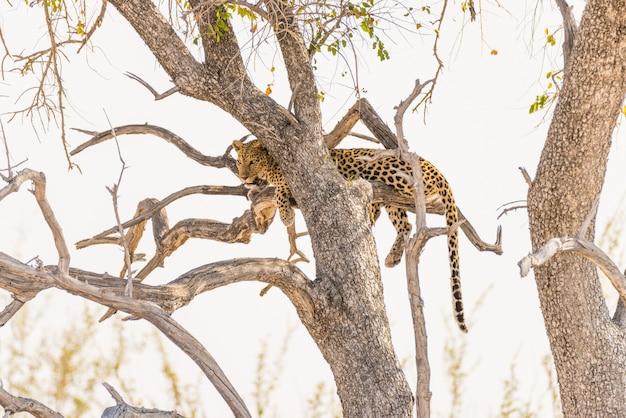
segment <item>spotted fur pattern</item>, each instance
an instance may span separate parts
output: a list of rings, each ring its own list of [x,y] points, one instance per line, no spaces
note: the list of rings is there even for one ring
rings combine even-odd
[[[409,163],[392,156],[377,157],[380,150],[356,148],[357,149],[331,149],[330,154],[341,174],[348,180],[360,178],[370,181],[379,181],[392,187],[405,196],[413,197],[413,189],[409,183],[413,172]],[[240,141],[233,141],[233,147],[238,154],[237,163],[240,179],[247,184],[253,184],[259,179],[265,179],[276,187],[275,197],[282,222],[288,226],[294,222],[294,213],[290,203],[291,193],[279,167],[262,144],[257,139],[245,144]],[[438,196],[444,204],[447,227],[451,227],[458,223],[458,212],[450,186],[439,170],[430,163],[420,157],[419,161],[423,172],[424,191],[427,198]],[[370,217],[372,225],[380,215],[380,208],[384,206],[397,232],[397,237],[385,261],[386,267],[392,267],[400,263],[404,248],[404,244],[410,233],[412,227],[404,209],[392,205],[370,204]],[[448,236],[448,250],[451,274],[451,286],[455,318],[460,329],[466,332],[460,282],[460,275],[458,249],[458,233],[455,228]]]

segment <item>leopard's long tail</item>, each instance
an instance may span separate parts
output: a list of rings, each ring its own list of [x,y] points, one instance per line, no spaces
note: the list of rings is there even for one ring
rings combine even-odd
[[[448,251],[451,277],[450,278],[453,308],[456,321],[460,330],[464,333],[468,331],[465,321],[460,278],[459,255],[458,250],[459,243],[458,234],[458,213],[454,198],[449,187],[444,187],[443,196],[441,196],[445,208],[446,224],[450,231],[448,233]]]

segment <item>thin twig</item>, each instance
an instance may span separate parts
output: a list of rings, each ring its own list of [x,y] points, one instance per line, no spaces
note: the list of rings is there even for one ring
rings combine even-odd
[[[7,163],[8,177],[6,177],[1,174],[0,175],[5,182],[8,182],[13,177],[11,163],[10,154],[8,146],[8,141],[5,134],[4,125],[1,119],[0,120],[0,127],[2,135],[3,142],[5,150],[5,154],[7,161]]]
[[[155,101],[157,101],[167,97],[179,91],[179,87],[176,86],[168,90],[163,93],[159,93],[148,83],[135,74],[126,71],[125,75],[130,78],[138,82],[151,92],[155,98]]]
[[[61,139],[69,170],[77,166],[71,162],[66,136],[65,113],[63,100],[65,95],[62,78],[59,69],[57,45],[54,29],[52,26],[52,22],[49,9],[53,6],[50,4],[44,4],[44,10],[50,43],[50,63],[52,68],[52,72],[57,86],[57,102],[58,106],[57,110],[60,118],[60,127]]]
[[[102,4],[101,7],[100,12],[94,23],[91,27],[85,34],[83,38],[81,46],[77,50],[77,54],[80,53],[81,49],[85,46],[95,32],[97,28],[99,28],[102,24],[106,11],[107,0],[102,0]]]
[[[532,180],[529,174],[525,168],[520,166],[518,169],[519,169],[527,184],[530,189],[532,186]]]
[[[124,263],[126,267],[127,281],[126,294],[128,297],[132,297],[132,263],[130,251],[127,239],[121,224],[121,219],[119,215],[118,196],[119,185],[121,184],[122,178],[126,168],[126,164],[123,158],[120,146],[116,136],[114,128],[112,128],[112,132],[118,152],[118,157],[121,163],[121,167],[119,177],[117,183],[111,188],[107,187],[107,189],[110,193],[112,197],[113,209],[117,225],[117,229],[124,252]],[[110,126],[112,125],[105,111],[105,115]]]

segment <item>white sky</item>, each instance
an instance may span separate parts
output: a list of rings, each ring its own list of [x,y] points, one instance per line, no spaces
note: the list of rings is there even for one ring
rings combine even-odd
[[[405,115],[405,128],[412,149],[435,164],[451,182],[457,203],[486,242],[493,242],[497,225],[503,225],[503,256],[477,252],[467,239],[461,238],[461,272],[469,333],[461,336],[453,322],[449,294],[447,253],[444,238],[432,240],[421,257],[420,267],[432,371],[433,417],[450,415],[449,383],[442,354],[445,342],[465,343],[467,380],[463,390],[463,417],[497,416],[504,380],[510,378],[510,364],[517,364],[521,400],[542,406],[539,416],[552,416],[541,359],[549,352],[533,278],[520,279],[516,262],[529,252],[526,211],[520,209],[497,220],[501,205],[526,198],[527,187],[517,167],[524,166],[533,176],[548,125],[540,121],[545,112],[528,116],[528,107],[546,86],[545,73],[559,68],[561,33],[557,33],[557,46],[543,51],[545,26],[553,33],[561,21],[557,9],[546,5],[535,28],[532,24],[534,2],[500,1],[507,11],[492,4],[484,4],[482,22],[466,23],[462,34],[458,34],[464,18],[459,4],[451,4],[439,52],[446,65],[424,125],[422,113]],[[122,75],[126,71],[135,73],[163,92],[172,86],[142,42],[110,6],[103,26],[92,39],[97,48],[86,55],[69,55],[72,64],[64,63],[64,80],[72,104],[68,108],[68,126],[97,131],[124,124],[148,122],[174,131],[207,155],[220,155],[232,140],[247,134],[233,119],[211,105],[176,95],[156,103],[146,89]],[[276,408],[277,416],[301,416],[306,411],[306,402],[317,382],[333,378],[286,298],[275,288],[264,299],[257,296],[263,284],[240,284],[202,295],[173,316],[205,344],[252,409],[252,380],[261,341],[267,338],[271,349],[277,351],[288,327],[297,326],[286,357]],[[104,189],[118,180],[120,165],[113,141],[87,150],[73,159],[83,170],[68,172],[57,130],[52,126],[37,139],[28,120],[17,119],[7,124],[8,115],[1,115],[14,163],[29,158],[25,166],[46,172],[49,198],[70,244],[113,226],[110,194]],[[240,184],[230,173],[195,165],[171,146],[151,137],[122,137],[119,144],[128,166],[120,191],[120,209],[123,219],[131,218],[137,202],[146,197],[161,198],[184,187],[202,184]],[[359,74],[364,94],[391,127],[395,107],[412,89],[415,79],[430,79],[434,61],[428,36],[411,38],[406,32],[396,45],[387,41],[392,60],[380,64],[365,48]],[[38,255],[47,265],[57,263],[54,245],[32,197],[25,189],[0,203],[0,250],[25,261]],[[166,261],[166,267],[153,273],[148,283],[164,283],[199,265],[233,257],[286,257],[288,249],[285,231],[278,219],[266,235],[254,237],[250,245],[232,245],[191,240]],[[399,358],[407,361],[407,373],[413,386],[412,335],[403,265],[382,272],[392,331]],[[167,209],[171,225],[183,218],[200,217],[229,221],[249,206],[242,199],[199,196],[179,201]],[[0,7],[0,24],[13,54],[32,46],[33,39],[24,32],[42,28],[37,6],[30,10],[22,4],[16,10],[3,3]],[[323,106],[329,131],[354,101],[331,62],[318,60],[326,98]],[[621,183],[624,151],[620,134],[614,144],[599,213],[599,231],[614,212],[624,192]],[[116,275],[122,265],[122,254],[118,248],[101,247],[72,252],[72,266]],[[83,307],[77,298],[52,291],[54,298],[39,298],[29,304],[46,310],[46,326],[37,328],[40,333],[76,320],[68,307]],[[16,109],[15,98],[32,79],[5,72],[0,95],[0,113]],[[382,260],[396,235],[383,215],[374,229]],[[228,410],[208,383],[201,383],[206,396],[206,416],[228,416]],[[193,364],[166,342],[180,373],[195,383],[198,373]],[[283,70],[276,62],[274,97],[285,105],[289,97]],[[273,77],[261,60],[250,67],[262,89]],[[148,407],[174,408],[159,398],[150,398],[150,384],[141,388]],[[137,375],[151,372],[150,362],[140,361],[128,366]],[[87,136],[70,131],[68,139],[72,148],[86,140]],[[11,330],[0,328],[0,355]],[[144,323],[124,323],[131,330],[150,329]],[[313,278],[313,265],[298,265]],[[575,11],[579,14],[585,3],[574,0]],[[145,241],[139,248],[151,254],[151,245]],[[438,217],[428,217],[433,225],[443,222]],[[312,255],[304,240],[300,248]],[[38,46],[46,45],[44,37],[38,39]],[[0,301],[8,301],[8,296],[0,293]]]

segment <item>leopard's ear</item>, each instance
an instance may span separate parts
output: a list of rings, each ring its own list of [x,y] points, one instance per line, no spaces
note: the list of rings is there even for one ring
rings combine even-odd
[[[237,152],[243,147],[244,143],[238,140],[234,140],[232,144],[233,147]]]

